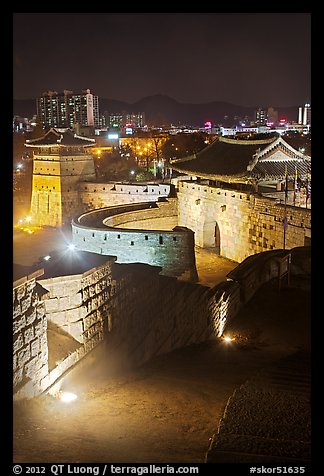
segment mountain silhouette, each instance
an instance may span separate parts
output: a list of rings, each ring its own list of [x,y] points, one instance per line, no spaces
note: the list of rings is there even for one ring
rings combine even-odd
[[[210,121],[214,124],[221,124],[226,127],[234,125],[238,120],[246,117],[250,120],[254,119],[255,112],[258,107],[262,107],[264,105],[248,107],[220,101],[216,101],[205,103],[182,103],[166,95],[160,94],[148,96],[132,104],[127,102],[106,98],[99,98],[99,112],[107,117],[109,113],[121,113],[124,111],[130,113],[144,112],[146,121],[149,126],[172,125],[188,125],[202,127],[206,121]],[[13,115],[31,118],[36,114],[36,100],[32,99],[14,100],[13,101]],[[279,117],[286,117],[288,121],[297,121],[298,106],[284,107],[271,106],[278,111]]]

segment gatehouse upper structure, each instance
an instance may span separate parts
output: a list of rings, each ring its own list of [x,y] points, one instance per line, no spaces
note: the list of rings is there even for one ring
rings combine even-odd
[[[288,142],[280,136],[272,135],[264,139],[265,133],[256,137],[242,140],[234,138],[220,137],[195,155],[180,159],[171,160],[172,168],[177,171],[202,178],[220,182],[242,184],[257,184],[263,180],[281,181],[285,179],[286,173],[291,181],[297,173],[301,180],[306,179],[307,174],[311,173],[311,157],[302,150],[297,150]]]

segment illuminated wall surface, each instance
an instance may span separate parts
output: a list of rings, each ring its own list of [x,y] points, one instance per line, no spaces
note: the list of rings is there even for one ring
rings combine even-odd
[[[212,247],[219,246],[219,251],[222,256],[240,262],[252,254],[275,249],[282,249],[284,245],[284,235],[283,222],[285,210],[284,205],[280,205],[273,199],[233,190],[228,190],[190,182],[180,182],[178,195],[179,207],[178,220],[179,226],[184,226],[194,231],[196,245],[203,247]],[[288,225],[286,230],[285,247],[287,249],[304,245],[307,239],[311,237],[311,213],[309,209],[287,206],[286,211]]]
[[[95,177],[94,165],[92,156],[83,153],[67,155],[38,153],[34,155],[33,170],[32,196],[30,214],[34,225],[61,226],[69,222],[74,214],[80,211],[81,204],[77,185],[80,180],[93,180]]]
[[[138,366],[153,357],[190,344],[204,341],[211,336],[221,336],[228,323],[264,282],[278,277],[278,260],[288,252],[274,250],[249,257],[249,266],[244,262],[231,272],[231,280],[223,282],[212,289],[196,284],[161,275],[160,268],[141,264],[118,265],[113,257],[108,257],[104,264],[77,275],[58,276],[44,279],[36,275],[23,278],[14,283],[13,296],[14,309],[13,318],[13,369],[15,398],[32,397],[46,390],[52,385],[59,382],[60,377],[87,353],[105,339],[110,350],[118,350],[129,364]],[[51,347],[51,339],[47,333],[47,321],[53,322],[77,341],[80,346],[49,371],[48,358]],[[295,248],[292,254],[291,273],[310,275],[310,248]]]
[[[13,381],[14,389],[22,385],[26,385],[26,392],[33,394],[33,388],[35,383],[39,391],[39,383],[48,375],[48,356],[47,333],[47,318],[45,314],[45,305],[39,296],[36,287],[36,282],[37,272],[31,276],[22,278],[14,283],[13,296]]]
[[[145,203],[118,206],[85,213],[72,222],[72,230],[73,242],[78,249],[99,254],[117,256],[117,263],[126,263],[139,262],[162,267],[161,273],[170,276],[185,276],[194,281],[198,278],[195,265],[194,242],[194,236],[192,231],[184,227],[175,227],[170,230],[163,229],[163,226],[176,225],[177,219],[177,205],[176,200],[172,200],[155,204]],[[152,225],[151,220],[162,230],[149,229]]]
[[[134,203],[152,201],[156,201],[161,198],[170,196],[170,184],[129,184],[107,183],[101,183],[81,182],[79,185],[79,190],[82,207],[82,211],[106,207],[113,205],[117,205],[125,203]]]

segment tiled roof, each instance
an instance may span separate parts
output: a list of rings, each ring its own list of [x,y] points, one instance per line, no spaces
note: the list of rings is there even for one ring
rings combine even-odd
[[[230,139],[219,137],[214,142],[192,157],[171,162],[173,168],[181,172],[190,173],[199,176],[218,179],[216,177],[242,177],[249,174],[247,171],[247,167],[255,154],[263,149],[276,139],[276,137],[264,140],[244,140]]]
[[[311,170],[311,158],[306,153],[294,148],[291,141],[287,142],[279,136],[273,136],[272,138],[261,140],[260,139],[238,140],[220,137],[196,155],[171,162],[172,167],[177,171],[209,179],[222,181],[235,182],[243,182],[250,179],[253,181],[263,179],[281,179],[285,177],[286,169],[290,178],[295,176],[296,168],[300,178],[304,178]]]
[[[93,145],[95,142],[95,140],[76,135],[74,132],[69,129],[59,129],[51,128],[45,135],[39,138],[31,140],[26,140],[26,147],[36,147],[56,145],[71,146],[82,146]]]
[[[265,160],[261,161],[258,161],[252,171],[252,176],[256,177],[269,179],[274,178],[284,178],[286,173],[286,167],[287,169],[287,173],[289,178],[293,178],[295,175],[297,169],[298,176],[301,178],[305,178],[307,174],[311,172],[311,160],[295,159],[284,161],[270,161]]]

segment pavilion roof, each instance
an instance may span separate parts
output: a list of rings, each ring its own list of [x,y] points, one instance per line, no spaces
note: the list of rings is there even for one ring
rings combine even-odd
[[[86,146],[93,145],[96,140],[76,135],[72,130],[66,128],[52,128],[43,135],[44,136],[34,139],[26,140],[26,147],[38,147],[58,145],[65,146]]]

